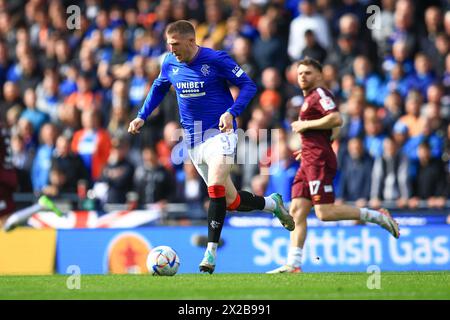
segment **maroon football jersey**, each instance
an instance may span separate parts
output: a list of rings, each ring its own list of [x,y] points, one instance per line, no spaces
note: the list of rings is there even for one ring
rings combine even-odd
[[[302,142],[302,166],[305,165],[322,166],[326,165],[332,168],[337,168],[337,163],[336,156],[331,145],[331,140],[332,130],[319,130],[311,129],[305,131],[301,134]],[[319,87],[311,91],[306,97],[300,111],[300,120],[314,120],[319,119],[333,112],[338,111],[333,95],[326,89]]]

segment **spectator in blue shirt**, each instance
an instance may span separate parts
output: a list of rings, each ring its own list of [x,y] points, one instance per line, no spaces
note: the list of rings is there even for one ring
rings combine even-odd
[[[133,59],[133,75],[130,82],[129,94],[129,98],[130,108],[134,109],[141,106],[142,103],[145,98],[147,89],[147,80],[145,72],[145,58],[137,54]]]
[[[407,83],[408,91],[412,89],[416,89],[420,91],[423,97],[426,97],[427,90],[430,85],[436,80],[436,78],[431,68],[430,62],[427,56],[422,53],[418,53],[415,57],[414,68],[415,66],[415,72],[411,75],[407,77]]]
[[[349,140],[355,137],[363,138],[364,134],[364,128],[363,111],[365,107],[365,100],[363,94],[352,94],[348,100],[346,104],[342,104],[341,107],[343,111],[344,123],[339,134],[340,138],[340,146],[338,152],[338,162],[341,162],[343,158],[347,151],[347,145]]]
[[[383,140],[387,137],[383,132],[383,126],[381,121],[378,117],[374,108],[370,108],[365,110],[364,121],[364,126],[365,134],[364,143],[365,147],[368,152],[373,158],[377,158],[381,156],[383,152]]]
[[[346,141],[354,137],[362,137],[364,134],[364,129],[363,112],[365,105],[364,99],[361,97],[353,96],[348,99],[346,106],[346,111],[344,115],[345,119],[344,124],[341,130],[340,137]]]
[[[231,55],[233,48],[236,38],[243,37],[253,42],[258,36],[258,31],[252,25],[245,21],[243,12],[240,12],[228,18],[226,22],[227,28],[227,34],[224,39],[222,43],[223,43],[223,49]]]
[[[392,47],[392,55],[385,58],[382,64],[382,68],[386,77],[388,76],[395,65],[400,64],[405,75],[406,76],[410,75],[414,69],[414,64],[410,57],[411,53],[411,49],[409,45],[408,45],[406,41],[399,40],[394,43]]]
[[[57,129],[55,125],[51,123],[47,123],[42,127],[41,134],[41,144],[38,148],[31,170],[31,177],[33,189],[36,192],[41,192],[44,187],[48,185],[49,179],[49,172],[50,174],[52,156],[55,146],[57,135]]]
[[[406,41],[411,48],[415,48],[417,44],[417,24],[414,20],[414,15],[416,7],[415,2],[408,0],[397,0],[395,5],[394,20],[394,29],[391,33],[388,38],[388,43],[393,43],[397,41]]]
[[[166,51],[164,43],[161,40],[158,34],[154,31],[147,31],[143,37],[144,42],[143,43],[139,51],[139,54],[145,56],[145,57],[156,58],[162,55]]]
[[[52,122],[57,122],[58,118],[58,109],[62,103],[62,99],[58,91],[59,80],[56,72],[51,69],[46,70],[44,78],[41,84],[37,87],[36,92],[37,99],[36,103],[37,109],[49,115]]]
[[[382,82],[380,77],[376,73],[372,71],[372,67],[369,60],[366,56],[360,55],[356,57],[353,63],[353,71],[355,78],[356,83],[364,86],[366,95],[366,100],[371,103],[374,103],[379,105],[383,102],[378,99]]]
[[[59,86],[59,90],[60,94],[64,97],[68,97],[69,96],[73,93],[77,91],[76,79],[77,79],[78,72],[77,68],[75,64],[68,66],[67,71],[66,69],[65,79],[61,81],[60,85]]]
[[[400,117],[402,113],[402,100],[401,96],[398,91],[393,91],[385,98],[384,103],[384,107],[379,109],[377,113],[382,121],[384,128],[386,128],[388,132],[387,133],[391,132]],[[406,129],[407,130],[406,125],[404,125]]]
[[[113,29],[110,25],[110,21],[109,19],[108,12],[105,10],[100,10],[95,18],[95,23],[92,28],[88,31],[87,36],[89,36],[90,37],[93,31],[100,31],[105,41],[109,43],[111,40]]]
[[[39,132],[44,123],[49,122],[49,115],[37,109],[36,100],[37,100],[35,90],[30,88],[25,91],[24,98],[24,102],[26,109],[22,112],[21,117],[29,120],[32,124],[36,134]]]
[[[432,158],[437,159],[441,157],[443,152],[444,146],[444,139],[433,131],[431,127],[431,123],[429,119],[425,117],[421,117],[421,125],[422,127],[419,135],[411,137],[405,144],[404,151],[407,156],[410,160],[417,161],[419,156],[418,151],[419,146],[424,142],[427,142],[430,153]]]
[[[385,101],[386,97],[391,93],[395,91],[399,93],[402,99],[406,98],[408,91],[408,87],[407,78],[405,77],[403,68],[401,64],[395,64],[391,70],[384,83],[382,83],[376,99],[378,103]]]
[[[406,156],[406,151],[405,153],[404,147],[409,138],[408,129],[408,127],[403,123],[399,121],[397,121],[394,125],[391,132],[392,137],[395,142],[398,149],[402,151],[400,152]]]

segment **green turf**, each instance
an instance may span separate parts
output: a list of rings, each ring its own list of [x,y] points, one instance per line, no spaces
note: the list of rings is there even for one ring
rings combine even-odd
[[[0,299],[177,299],[238,299],[242,300],[251,299],[263,300],[268,299],[278,300],[283,299],[295,300],[300,299],[444,299],[450,299],[450,272],[382,272],[381,277],[381,289],[367,289],[368,273],[324,273],[278,274],[273,275],[259,274],[180,274],[173,277],[154,277],[147,275],[89,275],[81,276],[81,289],[69,290],[66,284],[69,277],[64,275],[44,276],[0,276]]]

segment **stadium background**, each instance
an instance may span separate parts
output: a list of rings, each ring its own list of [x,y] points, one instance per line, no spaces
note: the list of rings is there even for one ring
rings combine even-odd
[[[19,183],[15,199],[18,208],[32,204],[41,193],[52,196],[68,215],[61,219],[42,211],[29,220],[29,226],[42,230],[24,229],[0,235],[0,273],[65,273],[69,265],[79,265],[85,273],[142,272],[142,259],[151,246],[168,244],[179,250],[183,260],[180,272],[194,272],[204,246],[207,194],[203,183],[190,163],[174,163],[171,155],[176,143],[171,136],[179,127],[175,94],[172,90],[138,136],[132,137],[126,133],[129,122],[137,112],[153,80],[158,75],[161,58],[166,51],[162,31],[172,20],[187,19],[197,25],[198,44],[227,51],[259,86],[258,94],[239,120],[239,126],[249,134],[239,147],[259,156],[260,163],[236,165],[232,176],[238,187],[263,195],[278,191],[289,202],[291,183],[298,165],[290,156],[299,146],[288,125],[297,118],[304,98],[296,82],[295,61],[307,55],[323,62],[326,86],[335,94],[345,121],[340,138],[334,145],[339,161],[339,173],[335,182],[337,199],[360,206],[388,206],[406,229],[396,244],[382,231],[346,223],[322,225],[312,214],[309,220],[316,242],[305,250],[305,271],[365,271],[368,265],[376,264],[391,270],[446,270],[450,264],[450,247],[447,216],[449,211],[450,64],[449,51],[450,20],[449,5],[447,1],[288,1],[79,1],[80,19],[67,10],[72,1],[30,1],[0,2],[0,116],[11,126],[13,161],[19,175]],[[267,214],[255,213],[251,215],[230,214],[223,234],[221,272],[263,272],[283,263],[289,238]],[[259,140],[256,132],[262,129],[277,129],[281,134],[267,141]],[[33,252],[45,252],[34,260],[40,266],[24,264]],[[235,265],[238,242],[242,264]],[[96,129],[92,135],[83,135],[91,126]],[[363,243],[367,240],[370,246],[364,250]]]

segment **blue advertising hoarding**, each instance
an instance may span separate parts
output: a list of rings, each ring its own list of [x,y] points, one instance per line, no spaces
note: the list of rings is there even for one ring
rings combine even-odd
[[[307,272],[365,272],[369,266],[376,265],[383,271],[411,271],[450,270],[450,225],[435,225],[429,226],[401,228],[401,238],[396,240],[384,230],[376,226],[326,227],[315,227],[309,228],[303,255],[303,269]],[[205,237],[207,233],[206,227],[171,227],[167,226],[130,229],[58,230],[56,265],[58,273],[66,274],[69,266],[78,265],[82,274],[127,273],[146,273],[145,260],[150,248],[161,245],[171,246],[178,252],[181,262],[179,273],[197,273],[199,263],[203,257],[204,247],[197,244],[198,237]],[[289,233],[282,228],[272,227],[244,228],[223,227],[223,245],[219,248],[216,273],[263,273],[285,263],[289,240]]]

